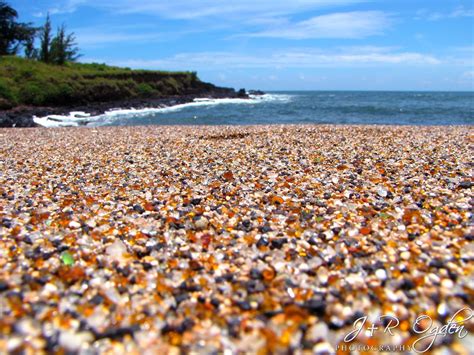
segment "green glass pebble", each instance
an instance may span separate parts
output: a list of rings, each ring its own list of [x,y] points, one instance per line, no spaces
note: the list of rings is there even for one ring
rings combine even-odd
[[[65,252],[61,254],[61,259],[62,261],[65,265],[70,266],[74,264],[74,260],[73,256],[69,253],[67,252]]]

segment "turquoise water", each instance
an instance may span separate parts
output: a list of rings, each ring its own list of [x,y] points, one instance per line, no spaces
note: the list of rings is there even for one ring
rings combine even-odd
[[[318,124],[389,124],[412,125],[449,125],[474,124],[474,92],[379,92],[357,91],[316,91],[312,92],[272,92],[267,95],[249,100],[234,100],[230,99],[205,101],[152,111],[119,112],[99,118],[96,125],[145,125],[149,124],[166,125],[177,124],[190,125],[232,125],[313,123]]]

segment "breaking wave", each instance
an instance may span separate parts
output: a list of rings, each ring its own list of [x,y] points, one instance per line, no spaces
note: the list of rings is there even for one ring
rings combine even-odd
[[[133,117],[140,117],[155,114],[177,112],[187,108],[193,107],[240,104],[245,105],[253,105],[268,102],[289,102],[293,95],[273,94],[265,94],[263,95],[250,95],[250,99],[234,98],[211,99],[205,98],[198,98],[193,101],[188,103],[165,107],[137,109],[133,108],[127,109],[116,109],[108,111],[103,114],[95,116],[91,116],[83,112],[72,112],[68,115],[51,115],[43,117],[34,117],[34,122],[45,127],[59,127],[82,126],[93,126],[105,124],[117,119]]]

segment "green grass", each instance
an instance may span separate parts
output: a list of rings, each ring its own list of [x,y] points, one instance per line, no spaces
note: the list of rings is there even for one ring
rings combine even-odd
[[[195,72],[175,72],[140,70],[134,70],[98,64],[68,63],[63,66],[52,65],[17,57],[0,57],[0,109],[5,109],[21,105],[46,106],[64,106],[138,98],[163,97],[182,94],[188,90],[211,85],[199,81]]]

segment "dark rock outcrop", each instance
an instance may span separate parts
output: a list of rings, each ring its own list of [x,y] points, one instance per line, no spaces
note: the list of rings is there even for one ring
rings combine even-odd
[[[264,92],[260,90],[249,90],[248,94],[251,95],[256,95],[260,96],[265,95],[265,92]]]

